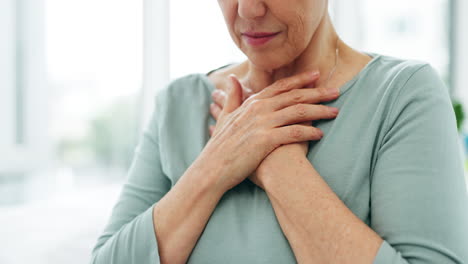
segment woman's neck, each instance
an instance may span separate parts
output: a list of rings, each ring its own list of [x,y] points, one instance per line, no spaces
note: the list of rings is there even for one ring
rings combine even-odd
[[[248,60],[244,64],[245,73],[241,81],[245,85],[255,93],[272,84],[277,80],[297,74],[306,71],[319,70],[321,76],[316,85],[321,86],[327,81],[329,73],[331,72],[335,65],[336,49],[338,44],[339,51],[347,45],[340,41],[327,14],[321,22],[309,44],[302,54],[291,63],[280,68],[271,70],[260,69]]]

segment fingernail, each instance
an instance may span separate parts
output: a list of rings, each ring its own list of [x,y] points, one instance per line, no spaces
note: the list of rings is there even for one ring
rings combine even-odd
[[[323,131],[319,129],[318,132],[319,137],[322,138],[324,134],[323,135]]]
[[[339,110],[340,109],[333,107],[331,107],[329,108],[332,113],[337,114],[338,114]]]
[[[229,77],[230,78],[232,82],[236,82],[237,80],[237,76],[234,74],[230,74]]]
[[[329,90],[329,94],[333,96],[334,95],[340,95],[340,90],[337,88],[333,88]]]
[[[317,77],[319,75],[319,71],[313,71],[312,73],[312,77]]]

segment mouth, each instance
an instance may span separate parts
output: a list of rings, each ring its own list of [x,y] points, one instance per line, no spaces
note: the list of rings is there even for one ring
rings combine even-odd
[[[249,45],[254,46],[260,46],[265,44],[276,37],[277,35],[281,33],[282,32],[245,32],[241,34],[244,39]]]

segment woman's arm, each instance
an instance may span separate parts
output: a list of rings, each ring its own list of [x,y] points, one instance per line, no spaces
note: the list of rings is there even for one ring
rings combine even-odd
[[[137,148],[124,185],[119,198],[113,209],[112,214],[104,230],[93,249],[91,263],[98,264],[159,263],[158,244],[155,235],[153,224],[153,205],[159,201],[171,188],[171,182],[162,169],[159,146],[159,127],[158,122],[163,102],[159,93],[156,99],[155,109],[149,124],[146,128]]]
[[[216,205],[226,191],[236,185],[247,176],[270,151],[263,153],[262,149],[267,148],[277,140],[270,132],[270,142],[265,144],[259,144],[260,140],[253,140],[257,143],[256,149],[252,150],[253,144],[242,144],[241,138],[248,142],[251,137],[246,136],[254,134],[261,125],[249,129],[243,122],[249,124],[253,117],[241,117],[243,113],[252,113],[252,110],[236,111],[241,105],[241,86],[237,83],[236,88],[231,89],[223,114],[235,116],[221,121],[217,128],[218,136],[213,137],[196,160],[184,174],[173,188],[154,208],[154,225],[159,246],[161,263],[185,263],[189,256]],[[301,86],[306,82],[318,77],[307,73],[284,80],[283,84],[290,89]],[[283,142],[292,140],[296,142],[302,140],[298,138],[291,139],[287,136],[281,136]],[[261,112],[253,115],[260,120],[265,114]],[[248,162],[242,162],[249,150]],[[306,137],[313,138],[314,134],[310,134]],[[258,150],[264,154],[259,155]],[[248,101],[244,107],[248,107]],[[276,97],[272,99],[280,100]]]
[[[416,71],[401,90],[389,115],[385,129],[386,133],[378,153],[378,157],[371,179],[371,227],[385,240],[375,260],[374,264],[393,263],[468,263],[468,204],[462,159],[460,155],[456,121],[448,90],[434,69],[428,64]]]
[[[293,126],[286,128],[278,128],[269,122],[273,110],[259,107],[259,103],[265,106],[271,105],[265,101],[288,106],[295,103],[283,100],[276,94],[280,91],[286,91],[301,87],[317,78],[317,74],[303,73],[270,86],[254,101],[242,104],[242,91],[239,83],[231,89],[216,132],[195,161],[180,178],[175,186],[171,188],[171,182],[162,169],[159,141],[160,129],[162,125],[160,113],[168,109],[169,105],[177,110],[190,111],[186,109],[179,109],[181,102],[175,100],[180,98],[180,91],[167,95],[171,89],[165,89],[157,95],[156,109],[149,126],[139,146],[127,179],[118,202],[114,208],[110,221],[93,251],[93,263],[127,264],[132,263],[185,263],[190,255],[210,216],[223,194],[246,178],[270,152],[280,145],[317,139],[317,130],[311,127]],[[293,113],[286,115],[293,122],[299,122],[316,114],[308,112],[298,117]],[[291,136],[292,130],[300,132],[300,136]],[[285,116],[273,111],[273,118],[279,115]],[[269,135],[268,141],[263,135]],[[169,102],[169,98],[175,99]]]
[[[386,135],[378,153],[378,160],[372,174],[371,193],[371,219],[370,228],[366,225],[349,210],[333,192],[304,156],[284,155],[272,162],[271,166],[262,166],[265,170],[258,172],[282,228],[291,245],[299,263],[372,263],[376,264],[441,263],[468,263],[468,222],[466,189],[458,146],[455,119],[447,91],[434,70],[429,65],[418,69],[402,89],[390,113],[386,123]]]
[[[295,152],[274,153],[278,157],[268,161],[275,163],[268,167],[262,164],[264,170],[257,171],[260,179],[264,179],[262,183],[274,210],[279,223],[292,248],[298,263],[338,263],[342,264],[349,263],[372,263],[382,242],[379,235],[358,218],[339,198],[327,184],[300,150]]]
[[[94,248],[92,256],[92,263],[121,264],[137,263],[141,264],[150,263],[185,263],[189,256],[210,216],[225,190],[217,186],[209,179],[214,179],[219,173],[213,163],[203,162],[206,166],[199,166],[196,161],[184,174],[175,186],[171,188],[171,182],[162,170],[161,157],[159,146],[159,132],[160,112],[164,108],[165,96],[165,91],[158,93],[155,109],[151,120],[140,142],[119,199],[113,210],[110,220]]]
[[[161,263],[167,263],[174,264],[186,262],[217,204],[225,192],[222,188],[218,188],[212,180],[218,174],[216,166],[210,166],[211,162],[204,166],[200,166],[195,162],[184,174],[173,188],[154,207],[153,216]]]

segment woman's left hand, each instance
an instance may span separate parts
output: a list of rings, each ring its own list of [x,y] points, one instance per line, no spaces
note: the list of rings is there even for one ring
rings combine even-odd
[[[263,181],[266,174],[262,172],[268,169],[273,170],[275,165],[282,164],[290,164],[289,162],[301,157],[307,156],[309,142],[307,140],[306,142],[296,143],[284,145],[279,147],[270,153],[260,164],[253,174],[248,177],[249,179],[261,188],[264,189]],[[216,121],[218,117],[222,110],[226,96],[225,92],[217,88],[212,94],[213,102],[210,106],[210,112]],[[243,87],[243,100],[247,99],[252,93],[250,89]],[[209,128],[210,136],[213,133],[215,126],[210,126]],[[312,121],[300,123],[300,124],[307,125],[312,125]]]

